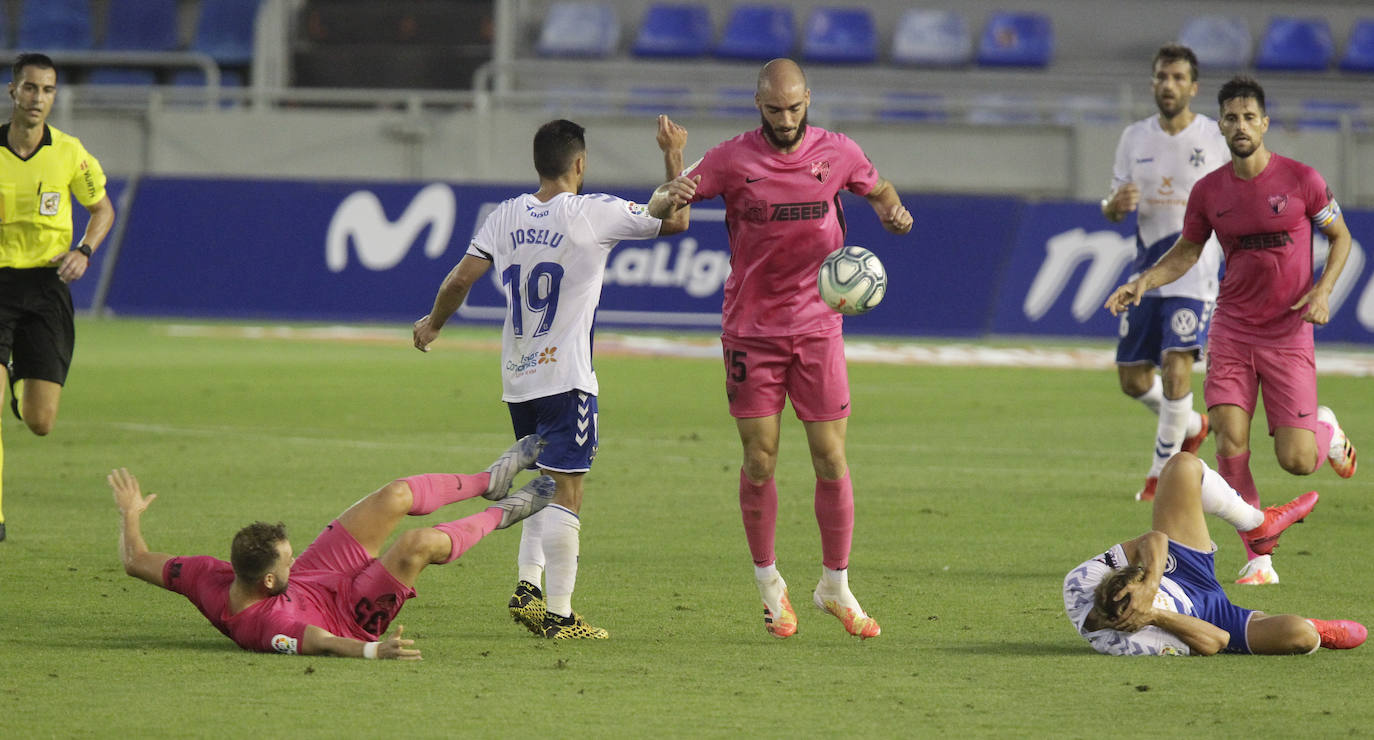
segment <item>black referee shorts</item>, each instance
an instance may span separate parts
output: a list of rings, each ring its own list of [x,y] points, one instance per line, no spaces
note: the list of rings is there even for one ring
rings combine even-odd
[[[60,384],[65,384],[74,349],[74,311],[69,287],[58,278],[57,269],[44,267],[27,269],[0,268],[0,358],[12,359],[14,377],[46,380]]]

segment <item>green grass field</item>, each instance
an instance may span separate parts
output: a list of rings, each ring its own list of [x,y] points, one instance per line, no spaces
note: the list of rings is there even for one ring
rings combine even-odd
[[[509,420],[499,395],[494,329],[451,329],[428,356],[408,348],[408,327],[396,327],[393,343],[173,336],[164,322],[84,321],[58,427],[50,438],[34,438],[4,411],[4,507],[10,540],[0,544],[0,733],[7,737],[783,736],[1367,736],[1374,724],[1366,682],[1374,667],[1374,647],[1285,658],[1115,659],[1095,655],[1064,618],[1060,587],[1068,568],[1149,526],[1148,506],[1131,501],[1145,468],[1154,422],[1118,392],[1111,372],[851,365],[854,409],[848,444],[858,512],[850,585],[884,632],[862,644],[807,602],[820,570],[810,468],[800,424],[786,412],[780,468],[779,564],[800,612],[800,633],[784,642],[765,635],[737,505],[738,440],[726,413],[719,360],[600,355],[601,451],[586,485],[577,609],[613,635],[599,644],[552,644],[511,624],[504,607],[515,580],[516,529],[496,532],[453,565],[430,568],[398,620],[425,654],[418,664],[249,654],[219,635],[185,599],[124,576],[117,557],[118,518],[103,477],[110,468],[127,465],[158,498],[143,523],[152,550],[226,557],[233,531],[256,519],[286,521],[298,551],[349,503],[399,475],[480,470],[510,442]],[[1258,423],[1253,468],[1268,504],[1316,487],[1324,497],[1310,520],[1286,535],[1276,558],[1281,586],[1227,589],[1239,604],[1264,610],[1374,622],[1367,543],[1374,524],[1370,469],[1344,482],[1325,467],[1306,481],[1282,473]],[[1367,379],[1321,376],[1320,390],[1356,443],[1374,444],[1374,397]],[[1243,558],[1237,538],[1213,520],[1222,583],[1230,583]],[[479,505],[465,501],[414,523],[462,517]]]

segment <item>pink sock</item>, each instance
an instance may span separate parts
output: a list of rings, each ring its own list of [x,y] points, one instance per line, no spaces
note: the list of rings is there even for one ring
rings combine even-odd
[[[854,525],[854,506],[852,482],[848,472],[839,480],[816,479],[814,507],[820,531],[824,566],[832,570],[842,570],[847,568]]]
[[[1325,422],[1318,421],[1314,430],[1317,446],[1317,459],[1314,468],[1314,472],[1319,469],[1323,463],[1328,459],[1328,455],[1335,432],[1333,428]]]
[[[453,474],[424,474],[400,479],[410,487],[412,494],[412,506],[408,513],[413,516],[429,514],[445,505],[475,497],[485,492],[490,482],[490,473],[485,472],[473,475]]]
[[[453,543],[446,564],[455,560],[498,526],[501,522],[502,510],[492,507],[462,519],[438,524],[434,528],[448,535]]]
[[[1240,495],[1245,502],[1256,508],[1260,508],[1260,499],[1249,467],[1250,453],[1246,452],[1241,454],[1229,457],[1216,456],[1218,471],[1226,482]],[[1256,558],[1258,554],[1251,550],[1248,543],[1241,537],[1248,559]]]
[[[740,507],[747,540],[755,565],[762,567],[775,563],[774,540],[777,518],[778,500],[777,488],[773,479],[757,485],[751,482],[741,468],[740,474],[739,493]]]

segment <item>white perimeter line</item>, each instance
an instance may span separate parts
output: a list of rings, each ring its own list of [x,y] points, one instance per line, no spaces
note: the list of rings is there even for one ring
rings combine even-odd
[[[995,347],[966,342],[945,344],[870,341],[846,339],[846,356],[851,362],[877,364],[988,367],[1015,367],[1061,369],[1111,369],[1115,366],[1113,350],[1028,344],[1022,347]],[[171,324],[166,326],[166,334],[176,337],[306,340],[409,345],[412,337],[407,331],[343,325],[316,327]],[[716,359],[722,350],[716,338],[700,339],[598,332],[595,346],[597,354],[622,354]],[[1374,376],[1374,352],[1319,350],[1315,353],[1318,374],[1363,377]],[[500,351],[500,340],[443,340],[451,343]]]

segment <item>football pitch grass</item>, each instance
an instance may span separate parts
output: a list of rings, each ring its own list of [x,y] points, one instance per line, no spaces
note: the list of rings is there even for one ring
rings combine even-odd
[[[1111,371],[850,364],[854,411],[847,446],[857,497],[851,587],[884,632],[862,643],[808,603],[820,570],[810,468],[800,424],[785,411],[780,462],[779,564],[799,613],[800,633],[784,642],[765,634],[737,504],[738,439],[726,411],[718,358],[599,355],[601,448],[586,484],[576,609],[612,634],[609,640],[570,645],[540,640],[511,623],[504,608],[514,583],[518,529],[497,531],[453,564],[429,568],[399,618],[425,659],[406,663],[246,653],[212,628],[186,599],[124,576],[117,554],[118,517],[103,476],[127,465],[158,498],[143,520],[153,551],[226,557],[232,533],[255,519],[286,522],[298,553],[346,505],[396,477],[423,472],[477,472],[510,443],[509,419],[500,398],[494,328],[451,327],[427,356],[413,350],[403,325],[389,342],[173,335],[166,322],[80,321],[77,355],[54,435],[35,438],[4,411],[4,506],[10,537],[0,548],[0,733],[7,737],[378,737],[383,736],[570,737],[1359,736],[1374,728],[1374,645],[1307,656],[1127,659],[1098,656],[1073,631],[1062,612],[1061,581],[1071,566],[1149,528],[1149,506],[1134,501],[1153,436],[1153,421],[1119,393]],[[1323,497],[1310,519],[1285,535],[1275,559],[1281,586],[1231,586],[1243,557],[1238,540],[1220,520],[1210,520],[1222,581],[1236,603],[1261,610],[1374,622],[1374,573],[1367,545],[1374,526],[1374,468],[1342,481],[1325,467],[1304,480],[1279,470],[1260,419],[1254,433],[1254,475],[1268,505],[1315,488]],[[1374,454],[1374,394],[1367,379],[1323,375],[1318,387],[1365,455]],[[477,511],[471,500],[402,524],[438,523]],[[1200,453],[1213,464],[1210,438]]]

